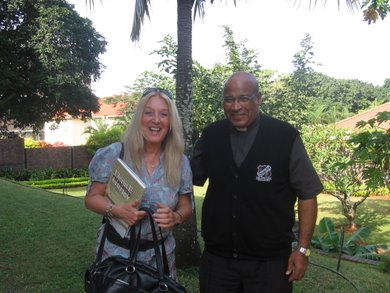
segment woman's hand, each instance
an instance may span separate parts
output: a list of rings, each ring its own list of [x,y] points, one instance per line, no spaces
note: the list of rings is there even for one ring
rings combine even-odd
[[[128,204],[118,205],[112,205],[104,195],[106,190],[107,184],[97,182],[93,182],[89,191],[85,198],[85,204],[87,208],[97,213],[102,215],[106,215],[109,209],[114,218],[121,219],[128,224],[133,225],[137,224],[139,221],[145,217],[146,213],[145,211],[139,211],[138,208],[140,203],[139,199],[133,202]],[[110,209],[110,205],[112,208]]]
[[[164,228],[171,228],[177,224],[179,224],[183,221],[181,221],[181,216],[177,213],[173,211],[167,206],[164,205],[160,203],[157,203],[157,209],[155,213],[154,212],[153,217],[159,227]]]
[[[138,208],[140,203],[139,199],[132,202],[127,204],[126,204],[114,206],[112,209],[112,215],[116,218],[120,219],[124,221],[128,224],[131,225],[135,225],[141,220],[145,217],[146,213],[147,212],[138,210]]]

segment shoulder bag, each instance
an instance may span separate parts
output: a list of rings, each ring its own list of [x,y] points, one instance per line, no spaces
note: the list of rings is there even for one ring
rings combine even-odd
[[[136,238],[132,243],[132,249],[130,249],[129,257],[112,256],[101,262],[105,242],[107,237],[107,232],[108,222],[106,223],[95,261],[90,265],[85,274],[84,287],[86,293],[103,293],[148,292],[155,293],[162,292],[183,293],[187,292],[185,288],[169,276],[169,271],[164,242],[161,243],[161,251],[160,253],[156,230],[151,210],[147,208],[140,208],[146,211],[149,218],[153,236],[154,247],[156,258],[157,268],[151,266],[138,260],[137,256],[141,233],[141,225],[140,225]],[[162,236],[161,228],[159,228],[161,236]]]

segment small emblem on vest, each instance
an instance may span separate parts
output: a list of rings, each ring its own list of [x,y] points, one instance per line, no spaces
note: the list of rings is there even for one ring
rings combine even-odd
[[[256,180],[262,182],[270,182],[272,179],[272,167],[269,165],[259,165],[257,168],[257,173]]]

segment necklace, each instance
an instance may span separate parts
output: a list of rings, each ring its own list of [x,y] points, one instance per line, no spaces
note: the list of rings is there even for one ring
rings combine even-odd
[[[154,168],[160,163],[160,159],[159,156],[157,157],[152,158],[154,159],[147,159],[145,156],[144,160],[147,166],[152,167],[150,168]]]

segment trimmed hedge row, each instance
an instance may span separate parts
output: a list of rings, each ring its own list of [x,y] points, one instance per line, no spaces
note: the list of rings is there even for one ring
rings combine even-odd
[[[22,183],[32,186],[37,187],[44,189],[54,189],[61,188],[80,187],[87,186],[89,181],[89,177],[80,177],[78,178],[64,178],[58,179],[42,180],[22,181]]]

